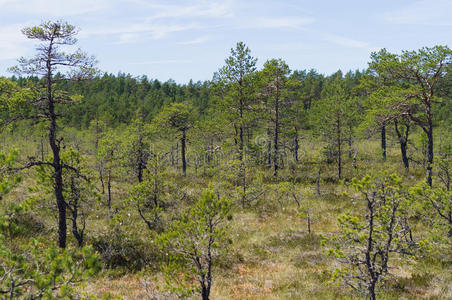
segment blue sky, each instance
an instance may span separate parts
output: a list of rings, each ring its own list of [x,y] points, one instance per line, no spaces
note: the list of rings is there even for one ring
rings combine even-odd
[[[331,74],[340,68],[344,71],[365,68],[371,52],[384,47],[391,51],[398,52],[403,49],[410,50],[439,44],[452,46],[452,0],[422,0],[418,1],[398,0],[387,1],[347,0],[326,1],[284,0],[279,1],[213,0],[79,0],[75,1],[53,0],[0,0],[0,75],[9,75],[5,69],[15,64],[17,57],[32,55],[34,42],[27,41],[20,33],[21,28],[49,20],[63,19],[80,28],[78,45],[87,52],[96,56],[101,70],[111,73],[125,72],[135,76],[144,75],[164,81],[171,78],[182,84],[190,79],[207,81],[223,64],[230,51],[237,41],[244,41],[258,59],[260,67],[268,58],[283,58],[292,70],[313,68],[324,74]]]

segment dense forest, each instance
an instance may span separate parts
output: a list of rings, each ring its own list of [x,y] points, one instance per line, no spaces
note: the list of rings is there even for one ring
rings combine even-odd
[[[9,78],[0,76],[0,299],[351,299],[452,299],[452,50],[444,45],[392,53],[384,49],[371,53],[367,69],[323,75],[314,70],[292,70],[283,59],[269,59],[258,69],[256,58],[244,42],[237,42],[210,81],[183,84],[120,73],[115,75],[96,70],[96,59],[79,50],[69,54],[61,49],[76,44],[77,28],[61,20],[23,29],[24,36],[38,43],[35,57],[19,59]]]

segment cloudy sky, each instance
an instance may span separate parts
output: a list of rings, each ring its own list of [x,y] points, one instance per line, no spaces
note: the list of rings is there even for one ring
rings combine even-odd
[[[34,42],[26,40],[20,33],[20,28],[38,24],[42,21],[63,19],[80,28],[78,45],[87,52],[96,56],[101,70],[115,74],[120,71],[136,76],[143,75],[165,81],[170,78],[182,83],[190,79],[199,80],[211,79],[213,73],[221,67],[231,48],[239,41],[245,41],[261,65],[269,58],[283,58],[294,69],[316,69],[322,73],[329,74],[339,69],[345,70],[365,68],[371,52],[384,47],[395,52],[440,44],[452,46],[452,0],[382,0],[378,1],[356,0],[274,0],[75,0],[0,0],[0,75],[9,75],[6,71],[19,57],[33,55]]]

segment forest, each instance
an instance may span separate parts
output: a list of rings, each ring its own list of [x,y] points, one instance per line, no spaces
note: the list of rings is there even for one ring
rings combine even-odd
[[[36,46],[32,57],[19,58],[9,77],[0,77],[0,299],[421,299],[452,299],[452,50],[445,44],[393,53],[385,49],[370,53],[367,69],[323,75],[315,70],[292,70],[281,57],[264,61],[262,69],[245,41],[235,44],[210,80],[181,84],[122,73],[110,74],[96,68],[97,58],[76,48],[78,28],[64,21],[50,21],[21,30]]]

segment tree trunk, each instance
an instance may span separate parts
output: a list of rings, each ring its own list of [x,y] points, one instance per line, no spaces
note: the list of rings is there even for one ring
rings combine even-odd
[[[243,160],[240,165],[240,172],[239,176],[241,177],[242,191],[242,207],[245,208],[246,200],[246,193],[247,189],[246,182],[246,168],[245,163]]]
[[[452,218],[450,218],[449,221],[449,226],[448,237],[451,238],[452,238]],[[450,216],[450,211],[449,213],[449,218]]]
[[[138,182],[142,182],[143,180],[143,173],[145,168],[146,170],[147,159],[146,150],[144,150],[143,138],[141,122],[138,125],[138,164],[137,168],[138,168],[137,172]]]
[[[342,179],[342,152],[341,145],[342,147],[341,130],[341,125],[339,117],[339,115],[336,123],[337,137],[337,166],[338,178],[341,179]]]
[[[382,155],[383,161],[386,161],[386,126],[384,123],[381,128],[381,141]]]
[[[202,299],[203,300],[209,300],[209,295],[210,293],[207,287],[205,286],[203,286],[201,291]]]
[[[138,173],[137,175],[138,181],[140,184],[143,180],[143,169],[144,169],[142,164],[141,161],[138,164]]]
[[[272,152],[271,147],[271,141],[270,137],[271,135],[270,130],[271,129],[267,128],[267,136],[268,140],[267,145],[267,166],[270,170],[271,166],[272,159],[271,156]]]
[[[376,300],[375,287],[376,283],[372,281],[369,285],[368,290],[369,300]]]
[[[110,212],[111,209],[111,204],[112,200],[111,191],[111,172],[109,169],[107,179],[107,190],[108,194],[107,205]]]
[[[175,150],[176,156],[176,167],[178,170],[179,164],[179,142],[177,142],[176,145],[176,152]]]
[[[174,166],[175,165],[174,152],[174,148],[172,144],[171,148],[170,155],[171,166]]]
[[[320,188],[321,171],[321,161],[320,163],[319,161],[318,166],[316,181],[316,185],[317,195],[319,196],[321,195]]]
[[[407,148],[408,138],[410,127],[409,123],[406,123],[406,127],[405,132],[402,136],[402,132],[399,129],[397,120],[394,120],[395,130],[398,137],[399,142],[401,150],[402,161],[404,165],[405,169],[409,170],[409,161],[407,155]]]
[[[409,161],[407,155],[407,144],[406,142],[402,142],[401,144],[400,142],[401,150],[402,159],[405,169],[409,170]]]
[[[104,163],[100,162],[99,171],[99,176],[101,184],[102,190],[102,195],[106,194],[105,193],[105,186],[103,178],[103,164]]]
[[[99,128],[98,119],[96,116],[96,121],[95,138],[95,149],[96,153],[98,152],[99,136],[100,131]]]
[[[57,200],[58,214],[58,238],[59,236],[58,243],[59,248],[66,248],[67,227],[66,218],[66,209],[67,209],[63,194],[63,189],[62,168],[60,164],[56,169],[54,185],[55,195]],[[59,162],[59,155],[57,159]],[[56,159],[54,159],[55,164]]]
[[[243,102],[244,101],[240,100],[240,117],[239,136],[239,160],[242,161],[243,159],[244,137],[243,139]]]
[[[347,143],[348,141],[348,155],[349,159],[352,159],[352,149],[353,139],[352,135],[353,129],[350,125],[348,136]]]
[[[84,231],[83,229],[79,231],[77,222],[78,218],[80,196],[80,194],[75,182],[74,176],[71,176],[71,182],[72,204],[72,231],[73,235],[76,239],[79,247],[83,246],[83,239]]]
[[[143,151],[143,138],[141,134],[141,125],[140,123],[138,130],[139,130],[138,145],[138,152],[137,157],[138,155],[137,168],[137,178],[139,183],[141,183],[143,180],[143,171],[145,168],[146,167],[145,163],[145,159]]]
[[[274,147],[274,172],[273,176],[276,178],[278,174],[278,170],[279,166],[278,164],[279,154],[279,107],[279,95],[278,82],[277,84],[276,92],[275,105],[275,118]]]
[[[66,248],[67,227],[66,214],[66,209],[67,209],[63,194],[63,179],[62,175],[63,169],[60,158],[60,143],[56,138],[57,127],[55,110],[52,92],[52,75],[51,56],[53,43],[51,41],[48,51],[48,57],[46,65],[47,69],[47,91],[48,109],[50,122],[49,129],[49,143],[53,154],[54,182],[54,191],[56,199],[58,211],[58,246],[61,248]]]
[[[186,130],[184,129],[182,130],[181,147],[181,151],[182,165],[183,175],[186,176]]]
[[[428,118],[428,130],[427,135],[428,139],[427,166],[426,179],[427,183],[431,188],[432,186],[432,171],[434,158],[433,131],[433,126],[431,118]]]
[[[295,130],[294,145],[294,158],[297,163],[298,161],[299,144],[298,133],[297,128],[295,126]]]

